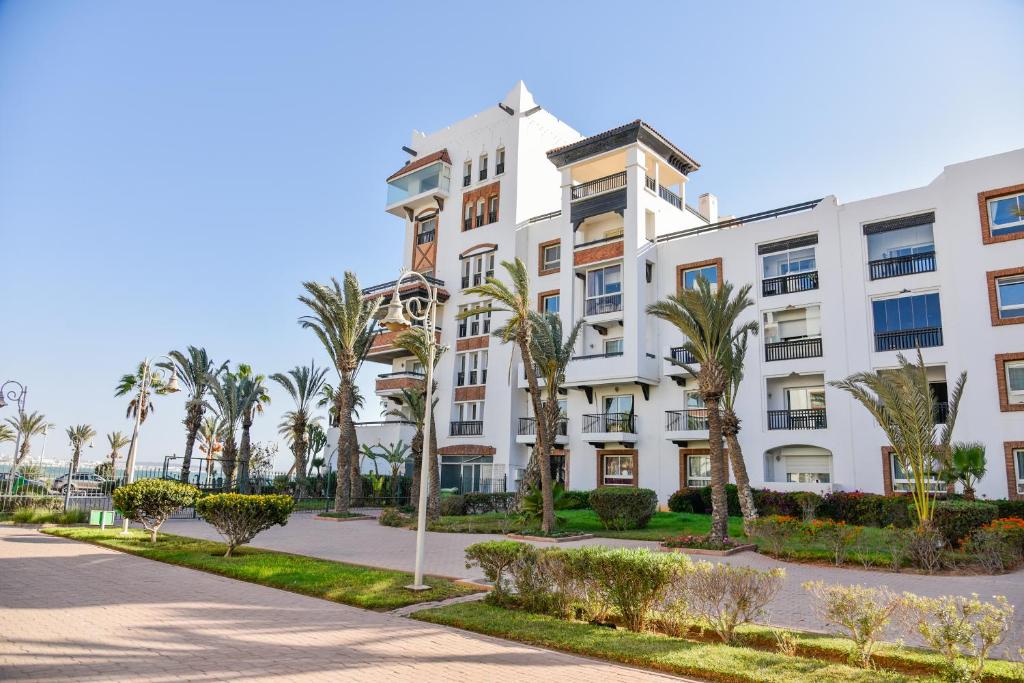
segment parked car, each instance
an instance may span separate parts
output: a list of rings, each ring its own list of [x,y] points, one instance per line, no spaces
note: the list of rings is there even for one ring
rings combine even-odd
[[[100,476],[93,473],[77,473],[72,475],[70,487],[72,493],[86,493],[91,494],[104,492],[107,488],[108,480]],[[64,474],[55,479],[52,485],[52,489],[59,493],[64,494],[68,485],[68,475]]]

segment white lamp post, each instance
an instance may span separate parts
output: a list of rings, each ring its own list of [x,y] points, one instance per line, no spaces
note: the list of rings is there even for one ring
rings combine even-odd
[[[429,590],[429,586],[423,583],[423,567],[426,527],[426,512],[430,481],[430,472],[437,464],[430,461],[433,368],[438,346],[434,333],[436,323],[437,289],[419,272],[403,269],[395,284],[395,288],[382,323],[388,330],[397,331],[410,328],[411,324],[406,315],[422,324],[427,350],[427,361],[425,369],[425,393],[423,450],[419,491],[414,583],[405,587],[410,590],[417,591]],[[408,277],[420,280],[426,289],[426,297],[409,297],[404,303],[399,296],[401,282]]]

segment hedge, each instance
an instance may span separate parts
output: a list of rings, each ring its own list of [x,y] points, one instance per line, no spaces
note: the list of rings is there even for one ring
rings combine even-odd
[[[294,506],[294,500],[291,496],[278,494],[254,495],[223,493],[208,496],[197,501],[195,505],[196,512],[206,521],[216,528],[225,539],[227,546],[227,550],[224,557],[231,557],[234,548],[249,542],[260,532],[275,525],[285,526]]]
[[[516,503],[516,494],[511,492],[499,492],[495,493],[467,493],[463,496],[465,505],[464,514],[468,515],[490,513],[508,513],[514,510]]]
[[[933,512],[933,524],[951,546],[956,546],[973,531],[991,522],[999,516],[999,508],[991,503],[978,501],[954,500],[936,501]]]
[[[563,495],[564,507],[561,509],[569,510],[586,509],[590,509],[589,497],[592,491],[586,490],[568,490]]]
[[[461,516],[466,514],[466,497],[462,495],[453,495],[448,494],[440,496],[440,514],[443,516]]]
[[[657,509],[657,494],[651,489],[624,487],[600,487],[589,494],[590,505],[599,518],[605,528],[615,530],[639,529],[647,526]]]

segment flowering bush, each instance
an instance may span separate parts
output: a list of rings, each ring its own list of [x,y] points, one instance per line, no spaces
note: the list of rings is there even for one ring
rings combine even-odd
[[[852,657],[853,663],[864,668],[871,667],[871,656],[879,637],[890,622],[891,617],[901,605],[900,597],[885,588],[869,588],[858,585],[831,585],[819,582],[804,582],[803,586],[816,599],[815,609],[821,619],[844,630],[854,642],[856,650]]]
[[[1024,558],[1024,519],[1016,518],[1004,518],[995,520],[971,533],[961,546],[962,550],[972,556],[985,571],[992,573],[998,573],[1015,568]]]
[[[751,523],[751,535],[762,540],[773,555],[782,556],[785,551],[785,545],[799,529],[799,524],[794,516],[783,515],[771,515],[755,519]]]
[[[832,556],[835,565],[841,565],[846,558],[851,548],[858,539],[863,531],[862,527],[848,525],[844,522],[837,522],[829,520],[815,520],[803,525],[803,532],[810,539],[822,543],[829,551]]]
[[[940,500],[935,503],[932,520],[935,528],[940,531],[948,544],[954,547],[976,529],[982,527],[998,517],[998,509],[994,504],[980,501],[954,500]]]

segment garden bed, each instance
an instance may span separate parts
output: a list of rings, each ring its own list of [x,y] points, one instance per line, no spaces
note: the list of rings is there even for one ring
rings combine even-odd
[[[670,546],[663,543],[657,547],[663,552],[675,552],[689,554],[711,556],[729,556],[748,551],[758,551],[757,544],[747,543],[740,543],[727,548],[710,548],[679,546]]]
[[[376,519],[375,517],[356,513],[346,513],[326,512],[315,515],[313,519],[321,521],[342,522],[370,520]]]
[[[585,540],[594,538],[594,535],[589,533],[579,533],[570,531],[556,532],[553,534],[547,535],[534,531],[527,531],[520,533],[510,533],[506,535],[510,539],[535,542],[560,543]]]

